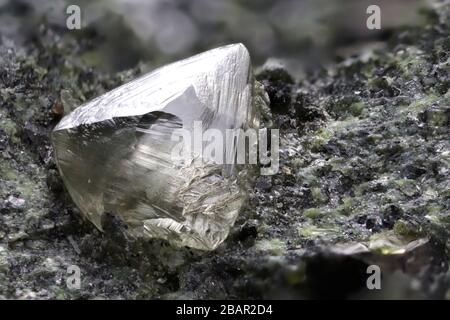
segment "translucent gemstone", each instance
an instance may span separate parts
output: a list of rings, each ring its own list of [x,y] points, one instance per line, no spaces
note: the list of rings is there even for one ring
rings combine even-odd
[[[102,215],[109,213],[118,217],[126,224],[131,235],[146,238],[163,238],[177,245],[207,250],[212,250],[225,240],[246,197],[244,181],[251,170],[250,166],[230,164],[199,164],[194,161],[182,164],[174,161],[171,153],[176,143],[170,138],[175,129],[182,128],[192,131],[194,121],[202,121],[203,130],[210,128],[222,130],[237,128],[259,128],[259,116],[253,100],[254,83],[248,50],[241,44],[234,44],[208,51],[163,67],[119,87],[79,107],[63,118],[53,131],[52,138],[57,164],[66,187],[75,203],[86,217],[102,231]],[[223,152],[235,153],[236,149],[227,149]]]

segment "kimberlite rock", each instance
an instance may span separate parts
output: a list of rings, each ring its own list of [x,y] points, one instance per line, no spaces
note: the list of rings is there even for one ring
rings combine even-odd
[[[110,91],[79,107],[63,118],[53,131],[52,138],[57,164],[64,182],[71,196],[84,215],[102,231],[102,216],[107,213],[112,214],[123,221],[132,236],[147,238],[163,238],[177,245],[209,250],[216,248],[227,236],[246,197],[245,183],[252,170],[251,166],[205,161],[201,152],[191,152],[191,161],[177,161],[173,156],[173,150],[179,142],[172,138],[176,129],[183,129],[192,134],[197,123],[201,124],[202,130],[217,129],[223,132],[229,129],[259,128],[259,115],[254,103],[254,83],[248,50],[241,44],[234,44],[215,49],[163,67]],[[222,151],[232,159],[236,153],[236,147],[228,148],[225,140]]]

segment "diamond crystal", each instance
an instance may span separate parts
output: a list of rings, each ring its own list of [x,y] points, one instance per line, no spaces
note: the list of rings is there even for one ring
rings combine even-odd
[[[174,161],[171,153],[176,143],[170,138],[175,129],[182,128],[192,131],[195,121],[201,121],[204,130],[210,128],[222,130],[240,128],[259,128],[259,114],[254,105],[254,82],[248,50],[241,44],[235,44],[214,49],[163,67],[110,91],[79,107],[63,118],[53,131],[52,138],[57,164],[66,187],[72,198],[83,214],[98,228],[102,231],[102,216],[106,213],[112,214],[123,221],[131,235],[142,238],[163,238],[176,245],[208,250],[212,250],[225,240],[246,197],[244,183],[252,170],[249,165],[207,163],[200,165],[194,161],[181,164]],[[223,153],[236,153],[236,149],[226,149]]]

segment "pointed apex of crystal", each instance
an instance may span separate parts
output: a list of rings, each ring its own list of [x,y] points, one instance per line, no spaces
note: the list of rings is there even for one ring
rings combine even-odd
[[[232,44],[205,52],[165,66],[155,70],[100,96],[81,106],[63,118],[53,131],[52,138],[57,164],[64,182],[72,198],[85,216],[102,231],[102,216],[106,213],[113,214],[126,224],[131,235],[144,238],[163,238],[176,245],[212,250],[225,240],[246,197],[240,179],[246,176],[250,166],[209,163],[198,165],[197,160],[180,164],[173,161],[172,152],[179,143],[173,140],[173,132],[181,128],[193,132],[194,123],[201,122],[203,130],[212,129],[222,132],[228,129],[240,129],[257,128],[259,124],[259,114],[253,104],[254,83],[249,53],[243,44]],[[234,153],[224,147],[223,153]]]
[[[250,81],[251,71],[251,65],[249,52],[243,44],[239,43],[224,46],[201,53],[189,58],[166,65],[106,93],[79,107],[61,120],[54,130],[66,129],[83,124],[91,124],[111,119],[115,117],[123,117],[141,115],[151,112],[161,110],[167,103],[181,95],[189,88],[193,87],[197,93],[207,99],[213,96],[219,97],[219,93],[223,95],[225,89],[227,93],[241,93],[246,94],[245,90]],[[227,103],[234,103],[232,98]]]

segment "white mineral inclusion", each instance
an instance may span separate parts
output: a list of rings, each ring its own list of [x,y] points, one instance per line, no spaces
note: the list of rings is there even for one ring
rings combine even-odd
[[[102,231],[101,223],[104,213],[111,213],[123,221],[132,236],[146,238],[163,238],[176,245],[208,250],[212,250],[225,240],[246,197],[244,185],[251,167],[242,165],[180,165],[172,162],[171,151],[175,143],[171,141],[171,133],[178,128],[192,128],[193,121],[202,121],[203,129],[214,128],[222,130],[240,128],[259,128],[259,113],[254,104],[254,84],[249,53],[243,44],[232,44],[205,52],[163,67],[110,91],[79,107],[61,120],[52,133],[56,161],[65,185],[74,201],[84,215]]]

